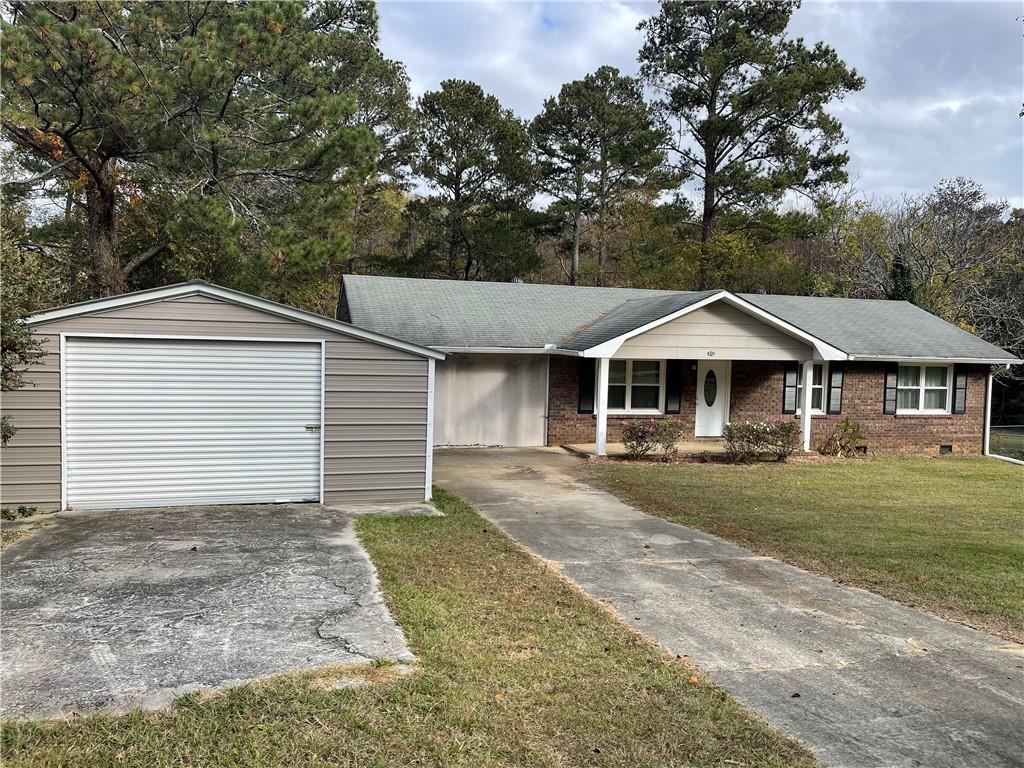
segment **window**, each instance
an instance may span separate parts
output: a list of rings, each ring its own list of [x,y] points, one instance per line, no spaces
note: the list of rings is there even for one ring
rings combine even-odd
[[[897,413],[948,413],[950,401],[950,385],[952,378],[949,366],[914,366],[900,365],[898,369],[897,386]]]
[[[825,412],[825,382],[827,374],[827,364],[813,364],[811,392],[811,414],[821,414]],[[801,413],[803,400],[802,388],[803,384],[803,372],[798,370],[796,413]]]
[[[663,361],[621,360],[610,360],[609,366],[608,407],[610,411],[648,413],[659,413],[663,411],[664,365]]]

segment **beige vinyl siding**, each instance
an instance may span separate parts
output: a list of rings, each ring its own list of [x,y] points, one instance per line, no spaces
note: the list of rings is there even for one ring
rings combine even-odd
[[[3,413],[10,415],[19,431],[2,453],[3,472],[0,478],[0,496],[5,506],[24,504],[37,506],[42,510],[60,507],[60,437],[59,334],[89,333],[213,337],[325,339],[324,495],[326,504],[372,501],[414,501],[423,499],[425,482],[428,360],[414,354],[316,327],[215,298],[193,295],[54,321],[35,329],[48,354],[26,374],[27,388],[3,394]]]
[[[17,431],[11,441],[0,453],[0,504],[13,508],[19,505],[36,506],[41,511],[50,511],[59,508],[61,495],[60,478],[60,439],[59,335],[52,332],[35,334],[46,354],[24,374],[25,388],[3,393],[0,402],[3,414],[10,417]]]
[[[810,346],[795,338],[736,308],[719,303],[705,307],[659,326],[624,342],[614,356],[621,359],[704,359],[711,358],[734,360],[807,360],[811,352]]]

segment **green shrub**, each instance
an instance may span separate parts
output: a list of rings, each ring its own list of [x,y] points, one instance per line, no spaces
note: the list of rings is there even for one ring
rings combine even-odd
[[[28,517],[32,515],[37,511],[37,507],[33,506],[31,507],[24,505],[20,505],[17,509],[17,515],[20,517]]]
[[[651,452],[658,444],[656,436],[658,421],[654,418],[643,420],[631,420],[626,422],[623,427],[623,442],[628,458],[636,460],[642,458]]]
[[[7,520],[13,520],[17,517],[15,513],[9,508],[3,507],[0,511],[0,518]]]
[[[858,423],[847,418],[835,426],[834,430],[820,451],[824,455],[852,457],[855,453],[856,444],[865,439]]]
[[[795,421],[744,421],[727,424],[723,429],[727,455],[733,462],[746,462],[762,458],[772,458],[778,461],[784,461],[797,448],[799,437],[799,424]]]

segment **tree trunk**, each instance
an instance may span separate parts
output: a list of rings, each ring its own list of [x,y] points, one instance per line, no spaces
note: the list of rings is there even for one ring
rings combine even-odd
[[[597,272],[596,284],[600,287],[604,285],[606,253],[606,227],[605,220],[606,206],[609,195],[608,186],[608,164],[604,156],[604,152],[602,148],[601,171],[599,185],[598,214],[598,239]]]
[[[570,272],[570,285],[574,286],[578,284],[579,276],[580,254],[580,224],[581,214],[578,206],[574,216],[573,225],[573,248]]]
[[[364,180],[359,186],[355,204],[353,208],[352,220],[353,230],[353,238],[348,258],[346,263],[345,272],[350,274],[354,274],[360,257],[360,240],[359,223],[362,212],[365,193],[366,181]],[[325,267],[325,282],[328,278],[329,268],[329,259]]]
[[[703,204],[701,230],[701,243],[698,263],[697,290],[708,290],[713,286],[709,285],[711,278],[711,265],[710,242],[712,238],[717,213],[714,200],[715,194],[715,189],[710,170],[706,172],[703,194]],[[709,161],[705,168],[711,167]]]
[[[89,187],[86,194],[87,217],[93,260],[93,266],[91,280],[94,291],[98,297],[112,296],[125,292],[127,286],[126,275],[117,258],[116,245],[116,215],[115,211],[116,191],[116,184],[112,170],[107,163],[100,167],[99,178],[96,184]]]

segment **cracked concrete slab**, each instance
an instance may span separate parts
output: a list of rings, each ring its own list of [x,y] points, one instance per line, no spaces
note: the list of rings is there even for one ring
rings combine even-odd
[[[855,768],[951,768],[1024,766],[1024,648],[754,553],[719,538],[642,513],[579,479],[580,459],[551,449],[476,450],[438,451],[435,460],[435,482],[472,503],[478,511],[535,554],[555,564],[592,597],[611,607],[623,620],[677,654],[689,656],[716,682],[769,722],[805,743],[828,765]]]
[[[163,706],[188,691],[219,688],[288,671],[343,664],[362,664],[376,659],[413,660],[403,635],[384,604],[373,565],[356,538],[350,516],[314,504],[176,508],[61,513],[48,528],[4,550],[2,564],[3,598],[3,640],[0,656],[1,715],[21,718]]]

